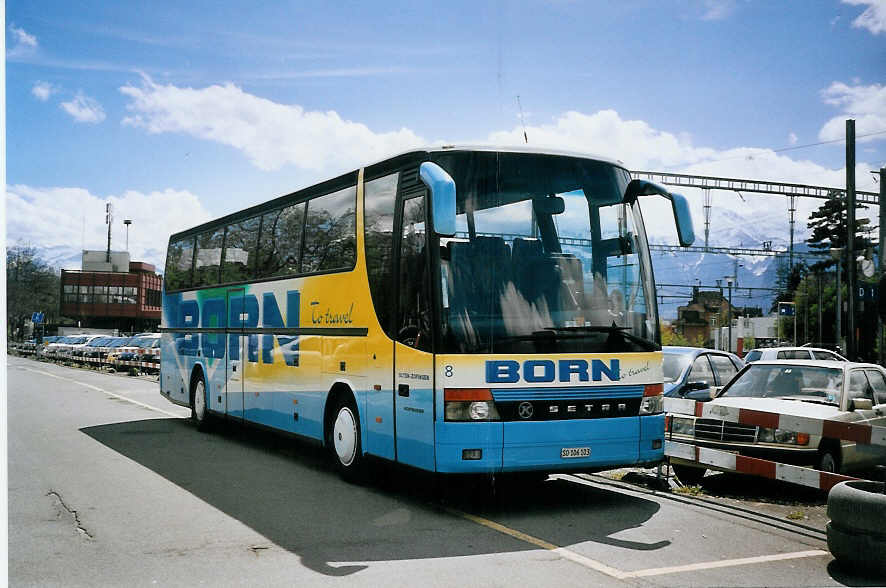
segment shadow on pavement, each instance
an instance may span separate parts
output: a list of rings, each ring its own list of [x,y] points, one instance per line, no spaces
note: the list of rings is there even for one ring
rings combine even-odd
[[[719,472],[713,472],[704,477],[700,484],[706,494],[717,497],[731,498],[792,505],[822,505],[827,503],[827,493],[810,487],[806,487],[782,481],[747,475]]]
[[[886,585],[884,578],[868,577],[859,574],[857,570],[850,570],[840,564],[835,559],[827,566],[827,571],[831,578],[846,586],[859,587],[881,587]]]
[[[305,566],[325,575],[342,576],[358,572],[367,566],[347,563],[476,555],[538,549],[533,545],[461,518],[454,510],[471,512],[562,547],[592,541],[637,550],[659,549],[670,543],[666,541],[648,544],[610,538],[614,533],[641,526],[661,508],[656,502],[612,491],[556,480],[533,484],[496,484],[493,491],[484,479],[447,478],[387,464],[372,464],[370,480],[362,486],[343,482],[328,464],[324,449],[275,434],[232,425],[219,427],[213,434],[200,433],[187,421],[179,419],[152,419],[83,428],[82,432],[115,451],[144,466],[273,541],[277,545],[300,556]]]

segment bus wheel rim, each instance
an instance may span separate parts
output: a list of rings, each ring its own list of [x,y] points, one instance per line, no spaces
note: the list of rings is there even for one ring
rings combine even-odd
[[[196,385],[194,403],[195,414],[198,421],[202,421],[205,415],[205,386],[201,379]]]
[[[333,441],[336,454],[339,460],[343,466],[349,466],[354,460],[356,454],[357,436],[357,430],[356,421],[349,407],[342,407],[339,412],[336,419],[333,430]]]

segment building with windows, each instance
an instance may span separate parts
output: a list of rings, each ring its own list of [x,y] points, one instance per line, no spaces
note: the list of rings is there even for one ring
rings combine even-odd
[[[153,265],[147,263],[130,261],[129,252],[83,251],[82,270],[61,270],[61,280],[60,315],[79,322],[81,328],[115,329],[121,332],[140,332],[154,330],[159,324],[161,316],[161,304],[162,276],[157,274]]]

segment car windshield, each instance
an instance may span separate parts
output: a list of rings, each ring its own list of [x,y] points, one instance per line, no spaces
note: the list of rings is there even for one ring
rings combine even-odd
[[[665,383],[671,383],[679,380],[680,376],[693,359],[689,354],[671,353],[665,352],[663,355],[663,374]]]
[[[744,359],[746,363],[747,363],[759,360],[762,356],[762,352],[759,350],[753,350],[748,352]]]
[[[733,397],[786,398],[830,404],[840,405],[842,393],[843,370],[836,368],[787,364],[771,365],[752,364],[727,387],[723,390],[722,397]]]
[[[127,337],[122,337],[116,339],[110,343],[109,347],[114,348],[124,346],[128,344],[131,338]]]
[[[454,178],[457,189],[456,236],[440,240],[442,347],[447,352],[466,353],[605,352],[656,350],[656,308],[651,286],[646,240],[638,208],[621,202],[629,177],[626,171],[612,164],[572,157],[514,153],[456,152],[440,155],[437,162]],[[422,209],[418,209],[409,234],[424,233]]]

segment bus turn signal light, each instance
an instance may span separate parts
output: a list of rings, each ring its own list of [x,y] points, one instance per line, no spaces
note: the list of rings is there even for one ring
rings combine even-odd
[[[460,402],[483,401],[492,401],[493,399],[490,388],[444,388],[444,400],[447,402]]]

